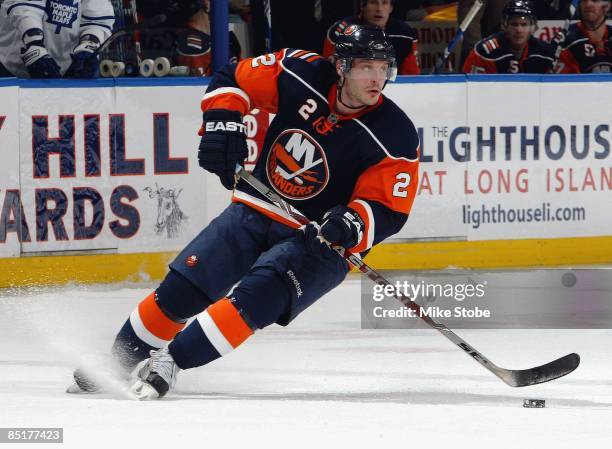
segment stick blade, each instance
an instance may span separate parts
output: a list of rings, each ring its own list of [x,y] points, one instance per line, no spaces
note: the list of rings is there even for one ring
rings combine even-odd
[[[520,387],[538,384],[550,381],[564,376],[574,371],[578,366],[580,362],[579,354],[572,353],[543,365],[528,369],[520,370],[506,370],[500,377],[509,385],[515,387]]]

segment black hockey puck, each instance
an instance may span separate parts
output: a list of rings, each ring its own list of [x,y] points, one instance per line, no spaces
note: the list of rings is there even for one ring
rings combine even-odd
[[[561,280],[563,286],[569,288],[573,287],[576,284],[577,280],[576,275],[572,272],[567,272],[562,275]]]
[[[545,400],[541,399],[524,399],[523,402],[523,407],[528,408],[545,408]]]

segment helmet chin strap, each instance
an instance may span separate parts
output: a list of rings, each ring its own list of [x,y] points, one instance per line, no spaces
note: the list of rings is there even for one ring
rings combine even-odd
[[[345,107],[349,109],[356,110],[356,111],[367,107],[368,105],[364,104],[360,106],[351,106],[346,103],[342,100],[342,92],[344,81],[343,79],[338,80],[337,96],[337,100]]]

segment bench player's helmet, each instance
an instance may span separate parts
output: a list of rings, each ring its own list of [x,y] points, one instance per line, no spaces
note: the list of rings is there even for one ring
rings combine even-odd
[[[532,24],[536,24],[536,15],[533,7],[529,0],[511,0],[507,3],[506,3],[502,11],[502,22],[505,27],[511,17],[519,17],[524,19],[528,19]]]
[[[347,74],[351,71],[352,63],[353,59],[360,59],[379,60],[388,62],[387,79],[393,81],[397,74],[397,67],[394,48],[388,39],[385,33],[382,29],[367,25],[349,25],[338,35],[335,44],[335,50],[334,57],[340,62],[340,66],[342,73]]]

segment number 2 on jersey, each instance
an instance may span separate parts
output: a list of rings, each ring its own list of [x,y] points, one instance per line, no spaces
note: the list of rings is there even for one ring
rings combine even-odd
[[[407,197],[408,193],[407,187],[409,186],[411,179],[410,175],[408,173],[403,172],[396,174],[396,180],[399,181],[394,184],[393,192],[393,196],[398,197]]]
[[[317,103],[312,99],[308,99],[305,104],[304,104],[300,107],[298,111],[301,116],[306,120],[308,120],[310,116],[317,108]]]

